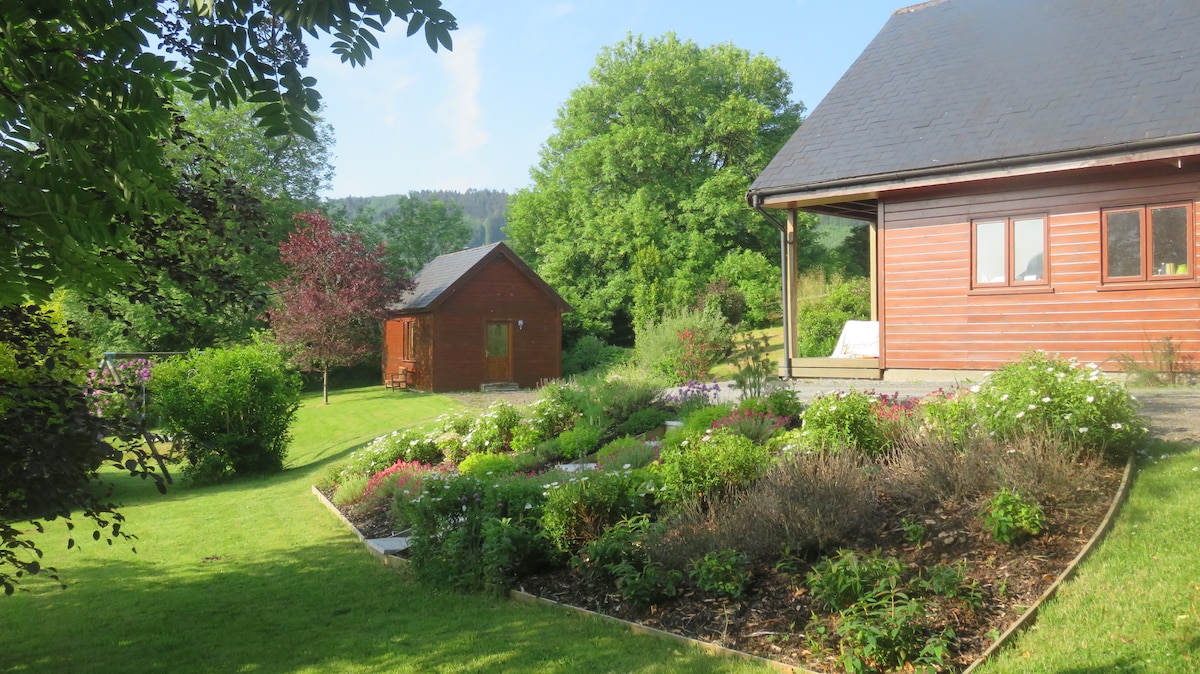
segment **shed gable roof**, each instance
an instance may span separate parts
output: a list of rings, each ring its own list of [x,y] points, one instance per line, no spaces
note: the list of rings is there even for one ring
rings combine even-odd
[[[830,184],[868,184],[909,171],[954,173],[989,162],[1032,162],[1079,152],[1121,152],[1138,147],[1195,141],[1200,128],[1200,34],[1200,5],[1191,0],[937,0],[898,11],[751,186],[750,196],[778,194]]]
[[[474,271],[490,260],[500,257],[507,259],[566,312],[572,308],[503,242],[492,244],[438,256],[418,272],[413,278],[414,288],[404,293],[397,302],[388,305],[389,311],[400,312],[432,309],[451,293],[454,288],[467,281]]]

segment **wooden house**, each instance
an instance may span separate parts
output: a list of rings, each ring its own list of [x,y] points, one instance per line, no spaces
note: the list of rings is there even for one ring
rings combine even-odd
[[[437,392],[480,389],[484,384],[506,384],[529,388],[561,375],[562,314],[572,308],[531,269],[502,242],[439,256],[414,276],[414,288],[389,307],[390,314],[384,328],[383,379],[385,385]]]
[[[1200,238],[1196,234],[1200,176],[1200,10],[1195,0],[936,0],[896,11],[872,42],[754,182],[746,199],[780,226],[784,270],[786,355],[780,369],[783,376],[817,376],[824,372],[888,378],[991,369],[1035,348],[1071,356],[1114,370],[1118,353],[1140,357],[1152,342],[1169,336],[1187,358],[1200,356]],[[796,213],[801,211],[855,218],[871,228],[872,316],[878,323],[878,359],[796,359]]]

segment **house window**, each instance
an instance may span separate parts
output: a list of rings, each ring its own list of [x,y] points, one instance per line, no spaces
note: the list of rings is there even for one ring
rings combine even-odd
[[[409,320],[402,323],[403,337],[403,351],[402,358],[405,360],[416,361],[415,336],[416,320]]]
[[[1148,281],[1192,278],[1194,274],[1192,261],[1193,251],[1192,203],[1107,209],[1102,212],[1103,280],[1107,282]]]
[[[973,287],[983,288],[1037,285],[1047,285],[1045,258],[1048,235],[1045,216],[1022,216],[973,221]]]

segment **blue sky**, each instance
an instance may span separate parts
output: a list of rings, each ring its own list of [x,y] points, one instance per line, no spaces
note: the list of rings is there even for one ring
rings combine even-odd
[[[814,108],[904,0],[801,0],[722,2],[700,0],[445,0],[444,6],[459,19],[452,52],[431,53],[421,35],[405,38],[403,23],[390,26],[372,60],[363,68],[350,69],[322,45],[313,44],[308,73],[318,78],[325,105],[324,118],[334,126],[336,176],[327,197],[368,196],[432,189],[492,188],[512,191],[530,185],[529,170],[537,162],[539,149],[554,130],[553,120],[572,90],[586,83],[600,49],[623,40],[630,33],[650,38],[672,31],[703,46],[724,42],[777,59],[791,77],[794,99]]]

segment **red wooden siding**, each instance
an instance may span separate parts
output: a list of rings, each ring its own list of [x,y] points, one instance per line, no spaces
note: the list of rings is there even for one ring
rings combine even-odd
[[[1152,282],[1119,289],[1101,285],[1101,208],[1180,201],[1200,201],[1200,171],[1160,163],[1124,169],[1106,169],[1007,181],[980,186],[926,190],[886,197],[882,228],[882,312],[884,364],[887,369],[991,369],[1032,349],[1042,349],[1094,362],[1108,369],[1118,369],[1111,357],[1122,352],[1140,357],[1148,342],[1168,335],[1194,356],[1200,358],[1200,280]],[[1047,254],[1048,287],[971,290],[970,227],[971,219],[1047,213],[1050,242]],[[1200,258],[1199,236],[1192,265]]]
[[[485,342],[486,324],[490,321],[511,321],[513,325],[511,342],[512,380],[523,388],[535,387],[544,380],[561,377],[561,314],[559,308],[547,294],[505,258],[498,257],[480,267],[463,287],[444,302],[433,316],[432,337],[436,347],[433,357],[433,391],[445,391],[478,389],[485,379]]]

